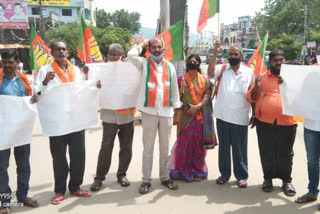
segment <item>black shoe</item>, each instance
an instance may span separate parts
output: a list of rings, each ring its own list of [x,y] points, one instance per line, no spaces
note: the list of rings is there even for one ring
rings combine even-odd
[[[264,180],[264,181],[262,185],[262,190],[265,192],[272,192],[273,190],[273,184],[271,179],[268,179]]]

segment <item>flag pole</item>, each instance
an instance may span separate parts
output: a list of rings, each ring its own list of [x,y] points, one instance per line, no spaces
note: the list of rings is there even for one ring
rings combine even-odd
[[[259,75],[261,75],[263,68],[263,64],[265,60],[265,56],[264,56],[261,63]],[[267,31],[267,40],[266,43],[268,40],[269,34]],[[259,39],[261,42],[260,38],[259,36]],[[258,33],[258,35],[259,35],[259,34]],[[265,53],[265,50],[264,51]]]

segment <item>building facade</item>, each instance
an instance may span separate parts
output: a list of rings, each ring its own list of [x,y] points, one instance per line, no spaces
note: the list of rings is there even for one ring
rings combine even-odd
[[[231,24],[227,25],[221,24],[220,27],[220,40],[224,45],[229,46],[234,45],[238,45],[244,48],[248,46],[250,40],[255,40],[256,43],[257,38],[256,25],[254,21],[254,17],[250,16],[244,16],[242,17],[238,17],[238,22],[236,23]]]
[[[245,46],[246,48],[248,44],[251,39],[257,40],[256,39],[256,25],[254,21],[253,20],[254,17],[250,16],[245,16],[241,17],[238,17],[238,27],[237,36],[237,40],[236,44],[244,48]]]
[[[68,24],[78,19],[78,11],[82,11],[83,16],[86,22],[96,26],[95,11],[95,5],[94,0],[70,0],[65,4],[59,5],[55,5],[51,3],[55,1],[54,0],[50,2],[44,1],[42,0],[42,13],[44,21],[46,28],[46,30],[52,26],[63,24]],[[39,24],[40,18],[40,13],[39,0],[28,0],[28,17],[29,23],[34,23],[35,25]]]

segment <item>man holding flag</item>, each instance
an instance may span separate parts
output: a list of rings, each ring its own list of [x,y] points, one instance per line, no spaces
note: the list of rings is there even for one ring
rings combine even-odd
[[[231,175],[231,168],[230,147],[232,147],[234,173],[239,188],[246,188],[247,186],[248,171],[247,154],[248,126],[250,119],[249,121],[250,104],[246,99],[247,90],[254,81],[253,71],[249,68],[241,63],[243,56],[242,48],[238,46],[233,46],[229,48],[228,57],[228,64],[220,65],[216,67],[216,60],[220,47],[220,41],[215,41],[215,50],[213,58],[208,67],[208,75],[219,83],[215,86],[219,89],[217,95],[213,115],[217,120],[217,130],[219,141],[219,169],[221,176],[216,181],[217,184],[225,184],[229,179]]]
[[[142,194],[148,193],[151,185],[151,176],[153,160],[153,155],[156,133],[159,132],[160,158],[160,177],[161,183],[171,190],[175,190],[179,187],[170,179],[169,172],[169,143],[171,135],[171,131],[173,124],[173,118],[174,108],[179,108],[180,104],[178,86],[176,72],[174,66],[163,57],[165,52],[163,43],[160,39],[154,38],[149,41],[145,41],[139,45],[132,48],[128,53],[128,59],[136,66],[138,70],[142,72],[142,86],[139,93],[137,105],[137,110],[142,111],[143,143],[143,160],[142,167],[143,181],[138,191]],[[150,55],[147,59],[139,56],[143,49],[148,49]]]

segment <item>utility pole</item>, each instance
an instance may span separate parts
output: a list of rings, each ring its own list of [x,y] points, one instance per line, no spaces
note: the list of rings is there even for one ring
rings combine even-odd
[[[39,32],[41,37],[45,42],[45,36],[44,21],[42,11],[43,11],[42,2],[42,0],[39,0],[39,13],[40,17],[39,24]]]
[[[159,34],[160,33],[164,31],[168,28],[169,28],[170,24],[170,4],[169,0],[160,0],[160,30]]]

